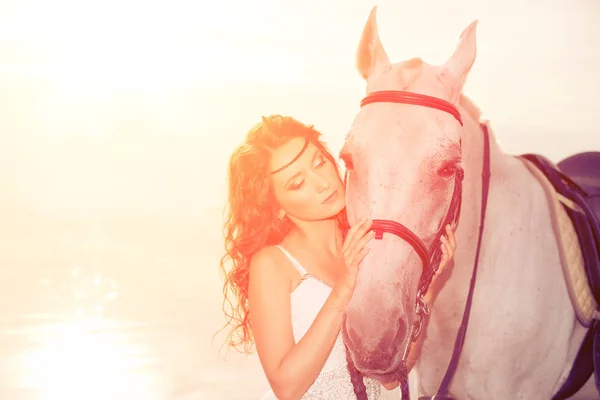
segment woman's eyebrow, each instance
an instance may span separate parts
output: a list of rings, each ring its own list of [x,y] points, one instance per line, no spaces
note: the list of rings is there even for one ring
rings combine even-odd
[[[286,185],[287,185],[294,179],[299,176],[302,172],[303,171],[298,171],[289,178],[286,181]],[[321,151],[317,148],[316,148],[311,158],[311,162],[314,161],[317,156],[321,154]]]

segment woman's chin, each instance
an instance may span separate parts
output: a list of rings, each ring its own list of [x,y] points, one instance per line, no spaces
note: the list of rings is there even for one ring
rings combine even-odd
[[[328,218],[333,218],[337,217],[338,214],[344,210],[345,206],[344,200],[342,197],[341,199],[336,201],[329,204],[325,204],[325,205],[327,209]]]

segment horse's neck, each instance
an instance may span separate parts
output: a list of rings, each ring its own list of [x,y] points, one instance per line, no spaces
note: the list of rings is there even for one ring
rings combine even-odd
[[[482,174],[484,167],[484,137],[482,125],[488,123],[480,120],[480,112],[470,100],[463,96],[461,103],[461,111],[464,121],[464,131],[462,137],[462,149],[465,174],[463,186],[462,210],[458,229],[456,233],[458,241],[461,245],[456,249],[454,272],[463,279],[452,279],[452,283],[459,287],[465,298],[472,273],[481,222],[482,196]],[[511,221],[522,221],[531,217],[531,212],[526,205],[527,201],[515,197],[533,198],[529,194],[532,189],[531,181],[519,171],[525,171],[521,161],[504,153],[496,142],[492,128],[488,124],[488,133],[489,159],[491,176],[488,182],[488,196],[485,213],[484,235],[493,236],[493,240],[482,242],[482,255],[496,260],[501,247],[485,244],[492,244],[511,231]],[[480,261],[487,269],[495,267],[497,263],[484,263],[485,259]],[[515,252],[521,252],[519,246],[525,246],[526,242],[515,243]]]
[[[551,397],[550,392],[578,348],[582,333],[576,326],[574,315],[562,278],[562,274],[545,196],[540,186],[517,158],[503,154],[490,131],[491,180],[473,303],[459,370],[453,381],[455,396],[465,397],[496,399],[507,398],[506,393],[525,393],[524,398],[546,399]],[[422,386],[429,394],[439,385],[452,351],[457,330],[462,318],[473,269],[479,231],[482,200],[483,134],[477,117],[463,108],[461,113],[465,122],[463,140],[463,159],[465,171],[461,217],[456,234],[457,244],[452,270],[433,307],[417,368]],[[556,321],[552,328],[547,330],[547,321]],[[479,381],[478,386],[469,385],[469,381]],[[487,373],[493,363],[493,373]],[[518,385],[523,386],[511,392]],[[539,354],[544,354],[542,362]]]
[[[482,173],[484,165],[484,139],[478,110],[468,99],[462,98],[460,110],[464,122],[462,142],[463,165],[465,170],[460,221],[456,232],[457,244],[451,276],[445,284],[434,306],[436,318],[432,318],[432,323],[444,321],[442,329],[456,330],[461,320],[472,274],[479,235],[482,201]],[[491,178],[489,182],[488,199],[486,210],[484,236],[493,237],[489,242],[483,238],[478,270],[485,268],[489,270],[500,267],[499,263],[485,261],[499,259],[501,250],[500,246],[487,245],[498,240],[504,240],[503,236],[510,231],[510,220],[527,220],[529,211],[524,207],[515,207],[520,202],[512,198],[516,192],[526,197],[531,189],[526,180],[521,181],[507,178],[511,175],[511,169],[517,168],[520,161],[503,153],[497,144],[492,130],[488,128]],[[519,253],[523,250],[517,247],[527,243],[515,243],[514,252]],[[502,266],[504,272],[513,266]],[[504,199],[504,201],[494,201],[497,199]]]
[[[531,347],[552,348],[554,338],[539,330],[546,320],[561,320],[566,322],[555,335],[568,337],[573,328],[573,314],[564,286],[545,198],[542,190],[518,159],[503,153],[490,132],[491,179],[475,290],[465,345],[461,357],[462,365],[470,365],[472,375],[484,379],[477,370],[486,370],[485,362],[492,362],[493,356],[490,351],[516,352],[498,360],[496,385],[511,384],[509,375],[519,373],[512,365],[507,365],[504,371],[498,372],[506,358],[517,356],[525,367],[530,360],[517,352],[527,353],[528,349],[521,346],[533,334],[538,336],[537,342],[525,343]],[[465,125],[462,145],[465,171],[461,217],[456,233],[457,245],[451,273],[434,303],[417,369],[422,380],[422,387],[430,391],[439,384],[451,354],[457,330],[462,318],[473,269],[478,238],[482,200],[483,135],[478,119],[461,108]],[[463,375],[454,379],[457,389],[467,384]],[[564,353],[562,359],[546,358],[560,368],[564,361]],[[482,398],[494,399],[497,394],[487,393]],[[484,342],[493,345],[481,347]],[[557,379],[549,373],[549,379]]]

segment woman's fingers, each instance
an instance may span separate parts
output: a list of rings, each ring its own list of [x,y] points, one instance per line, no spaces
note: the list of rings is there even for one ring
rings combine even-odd
[[[441,246],[442,255],[437,273],[440,273],[447,264],[450,258],[448,249],[447,245],[444,240]]]
[[[456,248],[456,239],[454,233],[454,229],[448,225],[446,228],[446,232],[449,243],[453,253]]]
[[[430,286],[437,280],[443,271],[449,261],[448,250],[445,244],[443,243],[442,242],[441,248],[442,254],[439,266],[437,270],[434,274],[431,281]]]
[[[342,252],[346,252],[352,248],[358,239],[359,239],[370,229],[372,222],[370,219],[363,219],[354,225],[349,229],[342,248]]]
[[[349,245],[352,240],[354,236],[355,231],[362,225],[367,221],[363,220],[359,220],[358,222],[349,228],[343,243],[342,250],[344,253],[349,247]]]
[[[363,237],[370,229],[372,225],[372,220],[368,219],[366,219],[363,224],[359,227],[355,233],[354,238],[355,242]]]
[[[360,254],[366,247],[368,250],[367,244],[375,235],[374,231],[369,231],[357,241],[353,247],[349,248],[348,253],[348,258],[352,260],[355,263],[360,263],[362,259],[360,261],[356,261],[357,255]]]
[[[358,267],[370,249],[368,247],[364,247],[350,258],[346,260],[347,275],[351,286],[353,288],[356,281],[358,272]]]
[[[358,251],[357,253],[354,257],[352,261],[352,268],[353,270],[357,270],[360,264],[364,258],[368,253],[370,249],[369,247],[365,247]]]
[[[441,239],[441,251],[442,253],[438,269],[432,278],[432,284],[439,277],[449,262],[453,257],[454,251],[456,247],[456,243],[455,238],[453,232],[453,228],[449,225],[445,226],[446,235],[442,235]]]
[[[375,232],[373,231],[368,231],[367,233],[358,240],[354,248],[357,250],[359,250],[365,247],[371,239],[375,236]]]

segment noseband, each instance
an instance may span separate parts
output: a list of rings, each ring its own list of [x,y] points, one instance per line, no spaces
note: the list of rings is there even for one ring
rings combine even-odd
[[[384,233],[393,234],[411,245],[420,258],[423,265],[423,269],[418,288],[415,305],[415,317],[407,343],[403,351],[402,362],[404,368],[412,341],[416,341],[421,333],[423,325],[429,314],[429,306],[424,300],[424,296],[428,289],[433,277],[438,270],[441,259],[441,241],[446,225],[458,222],[460,215],[462,199],[462,182],[465,174],[461,168],[455,172],[454,187],[448,210],[436,234],[428,248],[420,237],[404,225],[397,221],[381,219],[373,219],[371,228],[375,233],[375,239],[382,240]],[[422,106],[439,110],[450,114],[463,126],[461,115],[455,106],[449,102],[442,99],[421,94],[403,91],[379,91],[368,94],[361,102],[361,107],[374,103],[382,102],[387,103],[398,103]],[[401,377],[400,388],[403,400],[409,399],[407,376],[398,373]],[[354,376],[352,380],[357,400],[366,399],[363,385],[358,385]],[[444,383],[434,398],[443,399],[446,391],[451,375],[448,371]],[[484,162],[488,161],[487,175],[484,167],[484,174],[489,180],[489,161],[487,131],[484,126],[486,146],[484,150]],[[458,346],[458,337],[457,342],[451,363],[449,369],[454,371],[462,345]],[[348,354],[349,369],[352,373],[358,374],[351,359]],[[469,298],[472,294],[477,262],[476,260]],[[468,320],[470,301],[465,310],[465,314]],[[482,208],[482,214],[481,229],[483,228],[483,215],[485,208],[485,203]],[[487,185],[484,177],[484,189],[486,193],[484,200],[487,196]],[[481,231],[480,232],[477,254],[478,258],[481,237]],[[463,319],[462,327],[466,328],[466,323]],[[464,340],[464,332],[461,340]],[[458,354],[456,349],[460,347]]]

